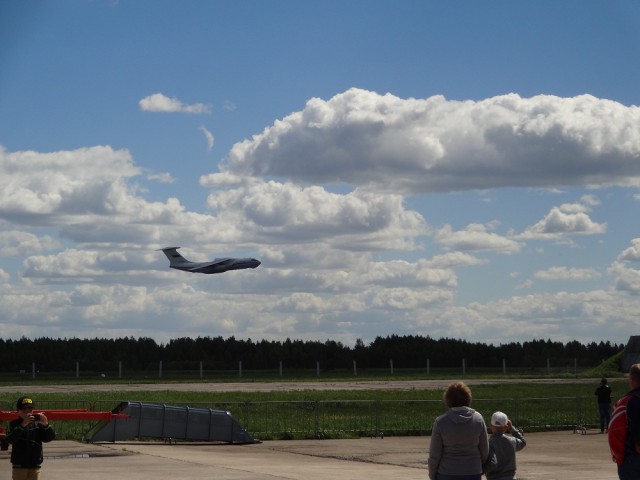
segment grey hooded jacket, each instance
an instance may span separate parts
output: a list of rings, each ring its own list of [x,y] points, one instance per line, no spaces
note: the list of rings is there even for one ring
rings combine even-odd
[[[486,465],[486,476],[488,480],[516,480],[516,451],[520,451],[526,446],[526,442],[521,432],[512,425],[510,430],[511,436],[505,435],[501,432],[497,432],[492,434],[489,439],[490,449],[490,458]]]
[[[428,461],[429,479],[435,480],[437,473],[449,475],[477,475],[482,474],[484,465],[489,453],[489,447],[487,429],[482,415],[470,407],[455,407],[448,410],[448,412],[436,418],[431,437]]]

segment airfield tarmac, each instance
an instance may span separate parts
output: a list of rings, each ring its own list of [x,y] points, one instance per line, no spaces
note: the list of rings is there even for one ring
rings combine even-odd
[[[258,444],[240,445],[197,443],[157,443],[125,442],[102,444],[85,444],[69,441],[55,441],[46,445],[42,477],[47,480],[84,480],[88,478],[99,480],[125,479],[130,480],[155,480],[159,478],[179,478],[184,480],[214,478],[218,480],[325,480],[329,478],[344,478],[352,480],[375,480],[380,479],[427,480],[426,460],[430,437],[386,437],[337,440],[268,441]],[[528,444],[517,456],[519,480],[617,480],[615,465],[609,459],[606,435],[593,430],[585,435],[565,431],[525,434]],[[6,470],[0,477],[8,478],[10,467],[7,452],[0,452],[0,467]]]
[[[405,480],[426,480],[429,437],[398,437],[368,438],[335,440],[266,441],[262,443],[245,445],[231,445],[223,443],[183,442],[171,444],[160,442],[126,442],[87,444],[69,441],[55,441],[45,446],[45,460],[42,477],[48,480],[112,479],[149,480],[160,478],[239,480],[271,479],[276,480],[323,480],[333,477],[361,480],[401,478]],[[606,436],[590,429],[585,435],[573,431],[526,433],[527,447],[518,454],[518,479],[523,480],[541,479],[574,480],[617,480],[615,464],[611,463]],[[0,391],[37,393],[111,390],[117,392],[143,390],[220,391],[301,390],[310,389],[382,389],[445,388],[451,381],[428,380],[408,382],[345,382],[219,383],[116,385],[61,385],[0,387]],[[0,452],[0,468],[6,468],[6,477],[10,472],[9,452]],[[468,380],[469,386],[477,382]],[[555,380],[535,380],[549,382]]]
[[[222,383],[208,382],[178,383],[131,383],[67,384],[0,386],[0,392],[5,393],[13,392],[34,394],[43,393],[101,392],[108,391],[118,392],[153,391],[231,392],[321,390],[389,390],[444,389],[455,380],[360,381],[317,381],[299,382],[295,381],[271,382],[226,382]],[[462,379],[469,386],[480,384],[503,384],[520,382],[544,384],[565,383],[566,379],[540,378],[535,379]],[[572,383],[597,384],[597,380],[591,379],[571,379]]]

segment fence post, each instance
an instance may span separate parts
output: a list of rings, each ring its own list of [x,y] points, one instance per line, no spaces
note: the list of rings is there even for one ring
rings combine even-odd
[[[76,365],[76,378],[79,378],[79,363],[77,360]]]
[[[430,373],[430,360],[428,357],[427,362],[427,375],[431,374]]]
[[[393,361],[391,358],[390,363],[390,374],[393,375],[394,373],[394,368]]]
[[[118,376],[121,380],[122,376],[122,361],[119,361],[118,364]]]
[[[282,361],[280,361],[279,364],[279,376],[282,377],[283,375],[283,368]]]
[[[250,402],[246,401],[244,403],[244,411],[245,423],[244,428],[248,430],[249,430],[250,418],[249,420]]]
[[[160,360],[159,363],[159,376],[158,378],[162,379],[162,360]]]
[[[466,360],[464,357],[462,360],[462,374],[463,378],[465,377],[466,373]]]
[[[36,366],[35,362],[32,362],[32,378],[35,379],[36,377]]]
[[[239,377],[242,377],[242,362],[240,359],[239,364]]]
[[[200,364],[200,378],[203,378],[203,362],[201,359]]]
[[[550,375],[550,360],[551,359],[547,358],[547,374]]]
[[[317,377],[320,377],[320,363],[318,360],[316,363],[316,371]]]
[[[581,399],[580,397],[576,397],[576,419],[575,426],[582,426],[586,428],[586,423],[584,419],[583,420],[582,410]]]
[[[357,376],[357,371],[356,360],[353,360],[353,366],[354,376]]]
[[[502,362],[503,366],[503,374],[506,374],[506,361],[504,358]]]

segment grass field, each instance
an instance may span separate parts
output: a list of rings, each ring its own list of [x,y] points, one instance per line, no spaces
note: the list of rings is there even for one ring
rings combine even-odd
[[[230,411],[234,418],[257,438],[264,440],[273,439],[336,438],[378,435],[427,435],[436,416],[444,411],[442,400],[443,389],[377,390],[338,390],[232,391],[201,392],[172,390],[170,383],[162,392],[150,387],[159,381],[142,378],[129,380],[131,385],[136,385],[136,390],[127,390],[125,385],[114,386],[114,390],[100,391],[75,391],[32,394],[41,409],[86,408],[99,411],[110,411],[122,402],[146,402]],[[529,378],[508,377],[509,382],[497,384],[490,383],[473,385],[473,406],[487,418],[495,410],[505,410],[517,425],[529,430],[573,428],[577,424],[596,425],[597,416],[594,392],[601,378],[595,375],[592,380],[567,378],[551,383],[535,383]],[[55,422],[59,438],[81,440],[94,424],[87,422],[68,422]],[[16,398],[41,382],[37,380],[24,383],[14,391],[5,386],[0,396],[0,408],[13,411]],[[616,398],[623,395],[628,389],[627,380],[619,374],[609,382]],[[399,376],[376,375],[369,378],[358,377],[357,381],[393,379],[398,382]],[[246,382],[248,386],[260,379],[245,378],[234,382]],[[270,379],[280,384],[288,382],[276,375]],[[140,391],[139,386],[149,383],[150,389]],[[331,378],[332,382],[348,380],[346,378]],[[318,382],[318,378],[306,377],[305,380]],[[407,375],[406,379],[415,379],[416,375]],[[474,379],[482,381],[483,375]]]

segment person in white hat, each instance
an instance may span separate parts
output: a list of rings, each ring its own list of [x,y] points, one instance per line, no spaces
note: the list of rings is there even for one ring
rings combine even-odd
[[[516,451],[522,450],[526,446],[526,442],[521,432],[516,428],[512,424],[505,413],[498,411],[491,416],[491,428],[492,434],[489,438],[489,450],[490,448],[489,460],[485,466],[485,474],[488,480],[516,480]],[[511,435],[504,435],[509,432]]]

